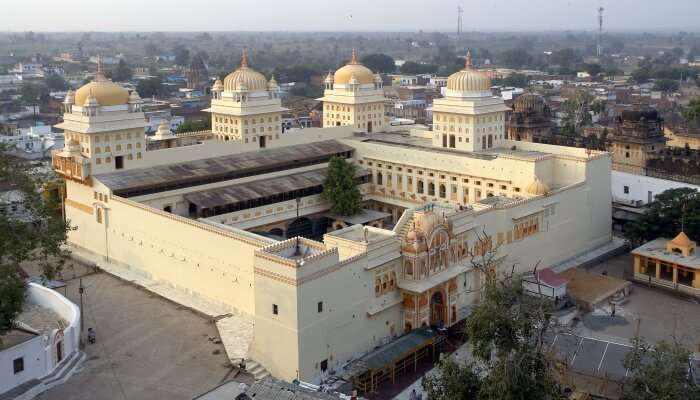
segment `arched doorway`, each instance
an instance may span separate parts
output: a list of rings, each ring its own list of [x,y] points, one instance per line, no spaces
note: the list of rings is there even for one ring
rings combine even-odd
[[[444,325],[445,319],[445,314],[446,308],[444,299],[443,295],[441,291],[437,291],[432,295],[430,303],[430,322],[431,326],[440,326]]]
[[[368,133],[372,133],[372,122],[370,121],[368,122],[367,123],[367,131]]]
[[[300,217],[291,222],[288,227],[287,232],[287,237],[292,238],[297,236],[308,237],[312,236],[313,232],[313,224],[311,219],[304,217]]]
[[[493,137],[490,133],[488,136],[488,148],[492,148],[493,146]]]

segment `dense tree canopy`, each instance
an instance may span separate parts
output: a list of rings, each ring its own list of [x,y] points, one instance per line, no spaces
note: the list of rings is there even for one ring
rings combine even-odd
[[[687,120],[692,121],[700,121],[700,97],[696,97],[691,99],[683,111],[683,115]]]
[[[500,79],[493,79],[492,84],[496,85],[500,85],[513,87],[524,88],[528,87],[530,79],[527,75],[519,73],[513,73],[508,76],[504,78]]]
[[[38,83],[32,83],[28,82],[23,84],[20,91],[22,100],[27,104],[32,104],[39,103],[47,99],[49,95],[49,89],[45,85]]]
[[[395,61],[393,58],[385,54],[369,54],[362,57],[361,60],[362,63],[369,68],[374,72],[385,73],[392,73],[396,71]]]
[[[331,212],[346,216],[350,216],[355,214],[361,210],[361,195],[355,179],[356,167],[345,159],[340,157],[334,157],[329,161],[328,175],[324,183],[322,197],[331,203]]]
[[[123,59],[120,59],[118,65],[109,73],[110,77],[113,81],[121,82],[130,80],[133,76],[133,72],[131,69]]]
[[[211,118],[207,118],[203,120],[192,120],[186,121],[180,125],[177,129],[177,133],[192,132],[202,131],[211,129]]]
[[[163,94],[164,92],[162,82],[160,77],[156,77],[152,78],[139,80],[136,90],[142,98],[147,98]]]
[[[501,55],[499,59],[501,64],[508,67],[513,68],[520,68],[529,66],[532,62],[532,56],[525,50],[521,48],[515,48],[504,51]]]
[[[626,356],[624,364],[629,371],[628,379],[624,387],[622,400],[696,400],[700,399],[700,386],[697,381],[698,377],[688,373],[690,366],[689,360],[691,353],[679,344],[675,343],[660,342],[653,346],[648,345],[637,337],[634,341],[633,351]]]
[[[44,277],[52,280],[61,269],[67,254],[63,248],[68,228],[62,217],[57,204],[59,200],[57,196],[49,196],[43,190],[49,185],[48,178],[36,172],[29,172],[26,166],[6,152],[6,148],[0,147],[0,181],[11,184],[20,196],[19,204],[9,204],[6,198],[0,199],[0,205],[5,212],[0,212],[0,336],[14,326],[14,321],[21,309],[24,299],[26,284],[21,274],[20,263],[31,262],[40,266]],[[13,206],[20,210],[19,214],[8,212]]]
[[[697,190],[690,188],[670,189],[657,195],[653,201],[649,203],[645,212],[638,220],[630,223],[626,226],[625,234],[628,239],[634,243],[645,242],[660,237],[673,238],[680,232],[683,224],[683,229],[692,240],[700,239],[700,195]]]
[[[48,74],[45,79],[45,83],[48,88],[53,91],[57,91],[68,90],[69,86],[65,79],[61,76],[57,74]]]
[[[419,63],[411,61],[406,61],[398,70],[403,74],[423,74],[434,73],[438,70],[438,66],[433,64],[427,64]]]

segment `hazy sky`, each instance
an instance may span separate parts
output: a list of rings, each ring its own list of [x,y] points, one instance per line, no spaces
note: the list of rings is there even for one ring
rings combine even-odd
[[[597,8],[600,4],[606,8],[605,18],[606,31],[700,30],[700,0],[419,0],[148,0],[2,0],[9,2],[3,6],[2,29],[12,31],[224,31],[246,30],[287,31],[293,30],[316,31],[405,31],[430,30],[453,31],[456,26],[456,6],[461,5],[465,10],[463,18],[465,31],[474,30],[498,31],[507,30],[594,30],[597,25]]]

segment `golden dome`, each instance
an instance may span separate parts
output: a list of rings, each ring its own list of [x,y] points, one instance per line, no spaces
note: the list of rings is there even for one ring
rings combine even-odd
[[[550,188],[538,178],[536,178],[534,182],[530,183],[526,188],[526,192],[529,194],[534,195],[543,195],[547,194],[550,190]]]
[[[224,90],[229,91],[234,91],[247,90],[256,91],[267,90],[268,81],[263,74],[252,69],[248,66],[247,51],[248,50],[244,49],[242,55],[240,67],[226,76],[224,80]]]
[[[486,91],[490,90],[491,82],[489,78],[484,74],[473,68],[472,61],[471,51],[469,50],[466,57],[465,68],[449,76],[447,84],[447,89],[452,91],[465,92],[471,92]]]
[[[105,78],[102,68],[102,64],[98,60],[97,70],[95,80],[83,86],[76,91],[75,96],[75,104],[82,106],[86,101],[89,95],[92,94],[101,106],[126,105],[129,100],[129,91],[121,86]]]
[[[351,61],[346,65],[337,70],[334,75],[334,84],[348,84],[353,77],[361,84],[374,84],[374,74],[370,69],[359,63],[357,56],[357,51],[353,49]]]

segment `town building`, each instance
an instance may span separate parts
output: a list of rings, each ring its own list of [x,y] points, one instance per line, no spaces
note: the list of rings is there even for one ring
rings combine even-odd
[[[212,131],[173,135],[164,123],[162,132],[147,141],[143,134],[145,120],[138,97],[98,75],[99,79],[81,88],[66,105],[64,121],[66,148],[53,154],[53,169],[67,179],[66,217],[78,228],[68,234],[74,252],[96,255],[102,262],[128,268],[226,308],[252,322],[251,340],[240,354],[229,354],[229,358],[247,358],[247,368],[265,367],[273,376],[289,381],[297,379],[316,383],[373,350],[424,326],[454,326],[468,315],[470,306],[479,300],[482,278],[472,259],[495,251],[497,265],[523,272],[538,263],[542,268],[554,266],[611,242],[610,155],[606,152],[507,140],[503,100],[490,94],[490,79],[472,67],[469,56],[464,70],[449,76],[446,98],[436,100],[435,113],[439,116],[434,130],[418,125],[390,125],[384,120],[382,86],[371,71],[358,63],[356,52],[350,63],[328,77],[324,101],[324,128],[281,130],[281,108],[276,83],[250,67],[244,52],[240,67],[212,87]],[[322,192],[330,158],[341,157],[356,165],[355,181],[362,196],[363,211],[355,216],[334,216]]]
[[[35,283],[28,283],[26,300],[21,313],[15,318],[16,326],[0,337],[0,393],[13,398],[31,398],[55,385],[62,383],[70,377],[74,369],[86,357],[79,351],[80,331],[80,309],[74,304],[56,291]]]
[[[700,296],[700,259],[696,253],[697,243],[689,238],[682,230],[674,239],[659,238],[644,244],[631,252],[634,256],[634,279],[641,282],[676,290],[685,294]]]
[[[385,113],[385,98],[383,92],[383,80],[379,74],[374,74],[371,70],[360,63],[356,50],[353,49],[351,61],[333,74],[329,73],[325,80],[325,86],[324,97],[317,99],[323,102],[323,127],[344,126],[351,126],[356,129],[368,132],[380,131],[386,127],[388,123]]]

